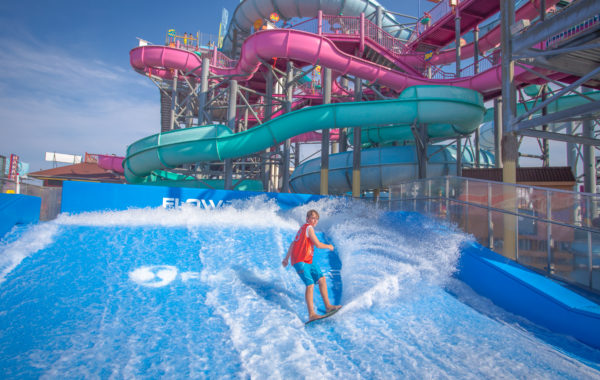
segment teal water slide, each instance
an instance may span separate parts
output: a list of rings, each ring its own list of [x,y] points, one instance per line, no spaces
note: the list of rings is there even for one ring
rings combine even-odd
[[[225,125],[210,125],[171,131],[150,136],[135,142],[128,147],[126,157],[123,163],[126,179],[131,183],[140,183],[155,171],[164,170],[188,163],[207,161],[218,161],[246,156],[279,144],[292,137],[304,133],[321,129],[366,127],[371,128],[380,127],[386,130],[396,130],[409,140],[411,135],[410,129],[411,125],[428,125],[427,130],[430,138],[450,138],[471,133],[481,124],[485,111],[482,95],[473,90],[458,87],[440,86],[415,86],[405,89],[398,99],[381,101],[329,104],[304,108],[281,116],[243,132],[234,133]]]
[[[361,166],[360,171],[361,189],[384,189],[408,180],[418,178],[417,155],[414,144],[406,146],[391,146],[361,150]],[[328,188],[330,194],[343,194],[352,191],[352,185],[353,151],[334,154],[329,157]],[[435,177],[456,174],[457,151],[455,146],[428,145],[427,150],[428,159],[427,166],[427,177]],[[320,157],[308,161],[296,168],[290,179],[290,188],[297,193],[320,193],[320,170],[321,166]],[[494,165],[494,157],[489,151],[480,150],[480,165],[484,167],[490,167]],[[462,163],[467,166],[475,162],[474,151],[467,147],[462,153]]]

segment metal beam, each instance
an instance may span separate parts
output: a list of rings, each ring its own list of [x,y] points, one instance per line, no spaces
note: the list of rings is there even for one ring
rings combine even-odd
[[[231,80],[229,86],[229,100],[227,114],[227,125],[231,130],[231,131],[235,132],[236,121],[237,107],[237,96],[238,90],[237,86],[238,84],[237,80]],[[232,184],[233,166],[233,159],[225,159],[224,178],[224,188],[227,190],[233,190]]]
[[[562,83],[554,80],[553,79],[530,68],[517,62],[515,62],[516,65],[537,76],[562,88],[563,88],[567,87]],[[588,100],[592,101],[596,100],[595,99],[581,92],[580,92],[573,88],[572,87],[570,91]]]
[[[361,165],[361,147],[362,143],[361,138],[362,131],[361,127],[355,127],[353,133],[353,155],[352,178],[352,194],[353,198],[360,198],[361,194],[361,185],[360,187],[361,177],[360,173]],[[363,93],[362,82],[361,78],[357,77],[354,80],[354,86],[355,98],[354,100],[359,102],[362,101]]]
[[[600,48],[600,43],[593,43],[564,48],[553,50],[541,50],[529,48],[522,51],[521,54],[513,55],[513,58],[516,59],[535,58],[545,56],[553,56],[572,52],[576,51],[594,49]]]
[[[600,140],[580,136],[576,136],[570,135],[531,129],[516,131],[518,135],[537,138],[541,138],[578,144],[591,145],[596,146],[600,146]]]
[[[289,185],[290,173],[290,159],[291,141],[289,138],[284,141],[284,145],[281,170],[282,168],[282,192],[286,193],[290,191]],[[285,92],[286,99],[285,104],[285,112],[289,114],[292,110],[294,83],[293,79],[295,70],[293,62],[289,61],[287,63],[287,70]]]
[[[575,88],[586,82],[600,72],[600,66],[594,70],[586,75],[582,77],[575,82],[556,93],[551,97],[544,101],[543,101],[529,111],[514,119],[511,126],[511,130],[519,123],[523,120],[529,117],[535,113],[540,110],[548,104],[558,99],[573,88]]]
[[[578,23],[587,19],[596,14],[600,13],[600,2],[596,0],[578,0],[558,15],[549,20],[536,24],[523,33],[513,38],[512,43],[512,48],[514,53],[518,53],[525,49],[529,48],[553,35],[558,34]]]
[[[329,144],[330,140],[329,135],[329,129],[322,129],[321,152],[321,159],[320,182],[320,195],[328,195],[329,181]],[[323,104],[327,104],[331,103],[332,79],[332,71],[328,68],[324,68],[322,74],[323,102]]]
[[[588,103],[582,105],[573,107],[544,116],[538,117],[523,121],[513,126],[513,131],[519,131],[540,125],[552,123],[569,119],[574,116],[583,115],[590,115],[600,114],[600,101],[596,101]]]

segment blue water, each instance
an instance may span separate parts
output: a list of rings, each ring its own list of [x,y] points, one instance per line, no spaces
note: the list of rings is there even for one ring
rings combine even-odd
[[[336,378],[600,378],[600,353],[568,337],[553,334],[506,313],[453,278],[461,243],[470,237],[452,228],[412,214],[387,214],[364,206],[331,199],[286,211],[260,198],[217,209],[150,209],[60,216],[57,220],[30,227],[15,228],[0,244],[0,378],[223,378],[294,378],[303,377]],[[303,284],[291,268],[282,269],[281,260],[309,208],[320,210],[319,238],[336,245],[335,255],[318,249],[315,258],[326,274],[331,297],[345,307],[332,318],[305,327],[306,313]]]

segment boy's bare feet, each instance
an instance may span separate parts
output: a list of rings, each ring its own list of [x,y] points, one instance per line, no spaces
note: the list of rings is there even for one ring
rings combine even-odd
[[[327,313],[340,309],[341,309],[342,306],[340,305],[332,305],[331,307],[326,309]]]
[[[325,316],[317,314],[312,314],[314,315],[309,315],[309,321],[311,321],[323,318]]]

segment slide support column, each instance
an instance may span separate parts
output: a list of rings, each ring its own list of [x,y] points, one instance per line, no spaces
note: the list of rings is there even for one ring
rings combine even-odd
[[[282,160],[282,168],[283,172],[282,175],[283,177],[282,192],[289,193],[290,162],[290,158],[291,140],[287,138],[284,143],[284,148]],[[286,90],[285,112],[288,113],[292,111],[293,94],[293,90],[294,66],[292,62],[288,60],[287,65]]]
[[[198,121],[199,125],[207,125],[208,119],[206,116],[207,113],[205,109],[207,101],[208,95],[208,84],[209,72],[210,60],[206,57],[202,59],[201,80],[200,92],[198,98],[199,102],[198,113]]]
[[[473,31],[474,39],[474,73],[476,76],[479,72],[479,48],[478,44],[479,40],[479,28],[480,27],[476,26]],[[478,168],[480,167],[481,158],[480,153],[480,131],[478,127],[475,131],[475,137],[474,135],[475,143],[475,167]]]
[[[238,84],[237,80],[231,80],[229,84],[229,100],[227,114],[227,124],[229,128],[233,131],[235,130],[236,116],[237,106],[237,100]],[[233,159],[225,159],[225,171],[224,186],[226,190],[232,190],[233,163]]]
[[[460,24],[461,18],[459,12],[459,8],[457,5],[455,8],[455,38],[456,50],[455,48],[456,54],[456,76],[458,79],[461,75],[461,46],[460,41],[461,29]]]
[[[322,129],[321,154],[320,193],[322,195],[328,195],[329,148],[329,129]],[[327,104],[331,103],[331,69],[327,68],[323,68],[323,104]]]
[[[460,177],[461,175],[462,177],[462,138],[460,137],[458,138],[457,139],[457,149],[456,168],[456,175]]]
[[[355,127],[353,135],[353,157],[352,180],[352,197],[356,198],[360,198],[361,194],[361,188],[360,184],[361,180],[360,172],[361,162],[361,135],[362,131],[361,127]],[[360,77],[355,77],[354,87],[355,95],[355,101],[359,102],[362,101],[362,81]]]
[[[515,184],[518,155],[518,147],[517,138],[513,131],[513,122],[516,117],[516,101],[514,81],[514,62],[512,58],[512,39],[511,28],[515,19],[514,3],[510,1],[501,1],[501,33],[502,73],[502,142],[503,182],[510,184]],[[504,256],[518,261],[517,241],[518,237],[518,228],[516,215],[504,214],[503,249]],[[514,200],[514,204],[507,204],[504,208],[512,212],[517,212],[517,195],[515,186],[504,186],[503,193],[505,199]]]
[[[170,130],[174,130],[175,129],[176,107],[177,109],[178,92],[177,88],[178,82],[178,75],[179,71],[175,70],[172,86],[171,98],[170,121]]]

